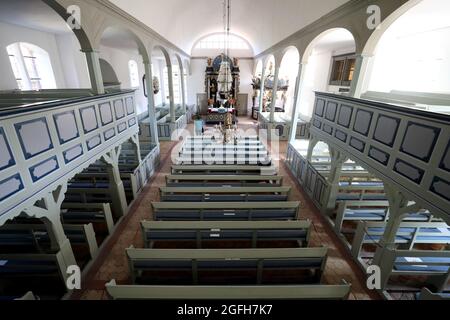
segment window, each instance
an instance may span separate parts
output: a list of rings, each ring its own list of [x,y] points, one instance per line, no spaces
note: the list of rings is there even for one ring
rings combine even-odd
[[[138,88],[140,85],[138,67],[136,61],[132,60],[130,60],[129,63],[129,70],[130,80],[130,84],[132,88]]]
[[[206,37],[202,39],[196,44],[195,49],[220,49],[224,48],[225,44],[225,40],[226,38],[225,34],[215,34]],[[239,37],[234,35],[229,35],[229,49],[237,49],[246,50],[250,49],[249,45],[245,40]]]
[[[174,97],[174,103],[176,104],[180,104],[182,103],[181,96],[182,98],[181,81],[181,76],[180,70],[178,65],[173,65],[172,68],[173,91]],[[165,67],[163,72],[164,80],[164,87],[166,94],[167,98],[167,102],[171,100],[168,98],[169,94],[169,90],[168,71],[167,67]]]
[[[330,85],[343,86],[350,87],[354,72],[355,68],[356,60],[354,53],[350,55],[346,55],[338,56],[333,57],[333,62],[332,71],[330,79]]]
[[[48,53],[40,47],[27,43],[16,43],[7,47],[7,50],[11,66],[13,72],[17,83],[17,87],[21,90],[31,90],[52,89],[56,89],[56,82]]]

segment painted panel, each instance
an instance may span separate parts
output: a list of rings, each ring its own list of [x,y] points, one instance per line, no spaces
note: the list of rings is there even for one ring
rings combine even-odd
[[[116,135],[115,128],[112,128],[104,132],[104,137],[106,141],[111,139],[112,138]]]
[[[445,170],[449,172],[450,172],[450,140],[448,144],[448,145],[442,159],[440,164],[440,168]]]
[[[33,182],[35,182],[47,176],[60,168],[56,156],[55,156],[41,162],[34,166],[29,169]]]
[[[450,201],[450,182],[446,181],[443,179],[439,177],[435,177],[430,190],[434,193],[437,194],[448,201]]]
[[[365,136],[367,136],[370,129],[373,113],[368,111],[362,110],[357,110],[356,115],[356,117],[354,127],[354,131],[355,131]]]
[[[394,171],[395,171],[400,174],[412,181],[418,184],[420,184],[422,180],[425,171],[412,165],[402,160],[398,159],[397,159],[395,164],[394,167]]]
[[[319,129],[321,129],[321,125],[322,125],[321,121],[320,121],[316,119],[314,119],[313,124],[313,126]]]
[[[67,164],[78,158],[83,155],[83,149],[81,144],[78,145],[67,150],[63,152],[64,159],[66,164]]]
[[[412,122],[409,122],[407,128],[402,144],[400,148],[400,151],[416,158],[425,162],[429,161],[435,145],[440,133],[441,129]]]
[[[0,182],[0,201],[2,201],[14,195],[20,191],[24,189],[24,187],[20,174],[16,174],[14,175],[1,181]]]
[[[386,166],[388,164],[390,157],[390,155],[379,149],[372,146],[371,146],[369,150],[369,157],[382,164]]]
[[[339,130],[336,130],[335,135],[336,138],[345,143],[347,140],[347,134]]]
[[[119,100],[115,100],[114,103],[114,107],[115,111],[116,119],[123,119],[121,118],[125,117],[125,111],[122,98]]]
[[[90,107],[81,108],[80,111],[80,116],[82,121],[84,132],[85,134],[93,131],[99,128],[98,123],[97,115],[95,110],[95,106],[88,106]]]
[[[0,128],[0,151],[1,149],[0,156],[0,170],[2,170],[10,167],[16,164],[8,141],[5,133],[3,128],[1,126]]]
[[[381,114],[378,118],[373,138],[375,140],[390,147],[393,147],[397,134],[400,122],[400,119],[389,117]]]
[[[53,116],[58,135],[60,144],[63,144],[71,141],[79,137],[79,133],[77,124],[76,122],[75,113],[72,109],[72,111],[68,111],[63,113],[56,114]]]
[[[110,102],[106,102],[99,105],[101,119],[102,123],[103,126],[107,125],[113,122],[113,117],[112,113],[111,106]]]
[[[101,144],[101,136],[99,135],[97,135],[87,140],[86,144],[89,151],[93,149]]]
[[[21,123],[15,124],[15,129],[21,145],[23,153],[26,159],[29,159],[52,149],[53,149],[53,145],[48,127],[46,117],[35,119]]]
[[[330,135],[334,134],[333,133],[333,128],[330,126],[326,124],[324,124],[323,127],[323,131],[329,134]]]
[[[321,99],[317,99],[316,101],[315,114],[320,117],[323,117],[323,115],[325,107],[325,100]]]
[[[351,136],[350,142],[350,146],[357,150],[361,152],[364,152],[366,143],[356,138],[352,137]]]
[[[333,102],[328,102],[326,110],[325,118],[330,121],[333,122],[334,122],[336,118],[337,108],[337,103]]]
[[[125,121],[121,123],[117,126],[117,128],[119,133],[120,133],[126,130],[127,128],[127,122]]]
[[[341,105],[339,113],[339,115],[337,123],[342,126],[348,128],[350,127],[350,124],[353,112],[353,108],[350,106],[345,105]]]
[[[134,113],[135,112],[134,109],[134,101],[133,97],[127,97],[125,100],[126,103],[127,115],[130,115]]]

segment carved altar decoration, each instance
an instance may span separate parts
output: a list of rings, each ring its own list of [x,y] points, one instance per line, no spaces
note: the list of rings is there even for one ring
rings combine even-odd
[[[240,78],[240,69],[238,64],[239,62],[237,58],[232,59],[224,54],[222,54],[213,59],[208,57],[207,61],[207,67],[205,73],[205,88],[207,95],[207,99],[213,101],[213,106],[218,108],[225,101],[230,98],[236,98],[239,92]],[[227,80],[227,74],[232,75],[230,76]],[[229,68],[229,70],[225,69]]]
[[[225,117],[225,121],[223,124],[221,123],[215,127],[217,133],[218,132],[220,136],[217,140],[214,134],[214,137],[216,141],[221,141],[224,145],[227,144],[234,143],[232,144],[237,144],[238,138],[237,131],[237,127],[234,123],[233,119],[233,115],[231,113],[227,113]]]
[[[154,94],[158,94],[160,90],[160,85],[159,80],[155,75],[153,78],[153,92]]]

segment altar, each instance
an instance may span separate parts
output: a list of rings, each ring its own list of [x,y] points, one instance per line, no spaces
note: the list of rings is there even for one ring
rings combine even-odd
[[[218,108],[210,107],[209,109],[208,107],[208,112],[206,118],[206,123],[209,124],[214,124],[225,123],[225,119],[228,113],[232,113],[232,118],[233,124],[237,123],[236,113],[236,109],[234,107],[228,108]]]

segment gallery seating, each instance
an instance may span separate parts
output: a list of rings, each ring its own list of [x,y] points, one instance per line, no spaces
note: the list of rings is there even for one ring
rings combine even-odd
[[[193,243],[196,248],[201,248],[211,246],[220,241],[220,248],[236,247],[236,242],[243,244],[246,247],[257,248],[276,247],[283,243],[290,242],[294,243],[299,247],[308,247],[311,229],[311,221],[262,221],[258,222],[250,221],[222,221],[214,222],[208,221],[176,222],[152,221],[141,221],[141,227],[145,248],[151,248],[162,242],[165,243],[188,244]]]
[[[267,249],[141,249],[128,248],[126,252],[129,263],[132,283],[169,285],[186,284],[200,285],[205,284],[215,284],[220,283],[229,285],[246,283],[259,285],[264,284],[301,284],[320,283],[326,262],[328,248],[313,248],[279,249],[275,250]],[[150,274],[149,278],[145,274]]]
[[[222,175],[166,175],[166,186],[171,187],[179,187],[183,186],[188,187],[198,187],[202,186],[207,187],[225,187],[229,186],[236,187],[279,187],[283,185],[283,176],[252,176],[240,175],[238,176]]]
[[[97,237],[101,235],[107,236],[107,235],[111,234],[114,228],[114,222],[111,208],[109,203],[77,203],[63,202],[61,210],[61,218],[63,223],[70,224],[87,224],[92,223]]]
[[[225,202],[229,201],[236,202],[256,202],[260,201],[264,202],[275,201],[288,201],[291,188],[289,187],[269,187],[265,188],[255,187],[219,187],[215,188],[199,187],[160,187],[160,200],[163,202]]]
[[[155,286],[133,285],[117,285],[115,280],[111,280],[106,286],[106,290],[111,297],[116,300],[180,300],[184,301],[195,300],[245,300],[262,301],[269,300],[346,300],[350,294],[351,286],[345,283],[340,285],[306,285],[264,286]]]
[[[254,166],[246,165],[181,165],[173,165],[171,169],[171,175],[178,175],[183,174],[194,175],[196,174],[201,175],[266,175],[276,175],[277,173],[275,167]]]
[[[153,212],[153,217],[155,221],[246,221],[283,220],[297,220],[299,216],[299,202],[152,202]]]

